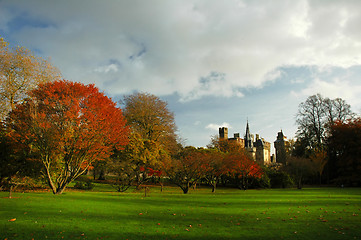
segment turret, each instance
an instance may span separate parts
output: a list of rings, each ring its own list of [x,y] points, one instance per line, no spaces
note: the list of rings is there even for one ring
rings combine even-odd
[[[224,127],[220,128],[219,129],[219,138],[222,139],[226,139],[227,141],[228,137],[228,128]]]
[[[275,150],[276,154],[276,162],[285,164],[286,162],[286,146],[285,148],[286,142],[286,138],[283,134],[282,130],[279,132],[278,133],[277,138],[275,142],[274,143]]]

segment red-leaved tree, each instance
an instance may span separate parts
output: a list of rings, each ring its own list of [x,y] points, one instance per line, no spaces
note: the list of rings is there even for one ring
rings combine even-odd
[[[201,163],[201,167],[203,175],[203,177],[207,184],[211,186],[213,192],[217,191],[216,190],[217,184],[220,180],[222,176],[227,174],[227,169],[225,168],[224,161],[224,154],[217,149],[202,149],[202,154],[200,159]]]
[[[128,129],[121,109],[109,98],[102,93],[93,85],[86,85],[63,80],[43,84],[29,93],[30,98],[18,105],[11,113],[7,121],[8,132],[14,148],[23,149],[36,153],[36,160],[41,161],[44,167],[44,173],[54,194],[61,194],[69,183],[85,172],[95,161],[107,159],[114,149],[121,149],[128,143]]]
[[[263,173],[262,169],[249,155],[245,150],[241,151],[233,152],[228,153],[225,157],[224,164],[225,162],[225,168],[231,178],[235,180],[238,187],[245,190],[247,189],[249,185],[251,180],[262,177]]]
[[[165,159],[163,162],[163,169],[165,173],[169,178],[171,182],[172,182],[182,189],[184,194],[188,193],[190,187],[197,183],[202,177],[204,173],[204,170],[202,165],[204,161],[205,153],[201,150],[190,146],[182,149],[177,155],[177,156],[171,159]]]

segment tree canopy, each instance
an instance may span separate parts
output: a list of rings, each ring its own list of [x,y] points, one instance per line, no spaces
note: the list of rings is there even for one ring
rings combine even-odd
[[[346,122],[337,122],[332,126],[331,131],[331,135],[328,140],[329,162],[328,166],[329,170],[330,177],[334,179],[335,182],[341,184],[354,185],[361,186],[361,175],[360,177],[361,166],[361,118],[355,118],[357,119],[350,120]]]
[[[107,159],[114,149],[122,149],[128,143],[128,128],[125,126],[126,122],[121,109],[116,107],[115,103],[98,90],[94,85],[87,85],[63,80],[43,84],[29,93],[30,98],[15,107],[6,123],[14,149],[24,149],[36,153],[36,159],[42,162],[44,169],[44,173],[54,194],[62,193],[67,185],[83,173],[95,161]]]
[[[307,98],[305,102],[302,102],[299,106],[298,112],[296,118],[296,124],[298,125],[298,129],[296,135],[299,142],[295,144],[298,146],[303,146],[303,148],[309,150],[321,148],[325,145],[325,140],[329,134],[330,128],[334,122],[339,121],[343,122],[347,119],[353,116],[350,105],[343,100],[339,98],[334,99],[324,98],[319,94],[313,95]],[[308,155],[312,153],[312,152],[306,153],[304,154]]]
[[[175,152],[177,147],[177,142],[176,127],[173,113],[169,111],[167,103],[154,95],[146,93],[135,93],[135,94],[124,96],[124,115],[131,130],[133,138],[131,148],[131,153],[130,157],[141,162],[143,165],[155,168],[160,167],[159,162],[161,157],[164,158]]]
[[[38,84],[61,79],[61,75],[58,69],[52,65],[51,65],[49,61],[34,55],[27,49],[19,46],[12,48],[10,48],[3,38],[0,38],[0,119],[4,119],[8,112],[14,109],[16,104],[27,97],[27,92],[35,88]]]

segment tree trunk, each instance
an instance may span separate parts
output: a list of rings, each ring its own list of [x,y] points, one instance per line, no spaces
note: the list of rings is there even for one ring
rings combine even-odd
[[[64,186],[65,187],[58,188],[54,194],[56,195],[61,194],[62,194],[66,187]]]
[[[186,187],[182,188],[184,194],[187,194],[189,190],[189,187]]]
[[[105,173],[104,169],[101,169],[99,175],[98,180],[105,180]]]
[[[216,191],[216,182],[215,182],[211,185],[212,187],[212,193],[215,193]]]
[[[49,169],[50,165],[48,166],[44,163],[46,162],[43,162],[45,166],[47,178],[48,184],[50,187],[53,193],[53,194],[57,194],[57,188],[54,183],[51,177],[51,175]]]
[[[9,199],[11,199],[12,198],[13,186],[14,185],[10,185],[9,188]]]

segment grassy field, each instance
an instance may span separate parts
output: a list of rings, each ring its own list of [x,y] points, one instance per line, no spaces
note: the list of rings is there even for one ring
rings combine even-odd
[[[80,192],[68,190],[63,195],[55,196],[48,192],[24,193],[15,193],[13,199],[7,199],[7,192],[0,192],[0,239],[318,239],[361,239],[361,189],[342,188],[306,188],[301,190],[291,189],[249,190],[245,191],[233,189],[218,189],[217,193],[212,194],[209,189],[192,190],[188,195],[183,195],[178,188],[166,188],[162,194],[158,188],[151,188],[148,198],[141,192],[117,193],[106,187],[98,184],[96,189],[90,192]]]

